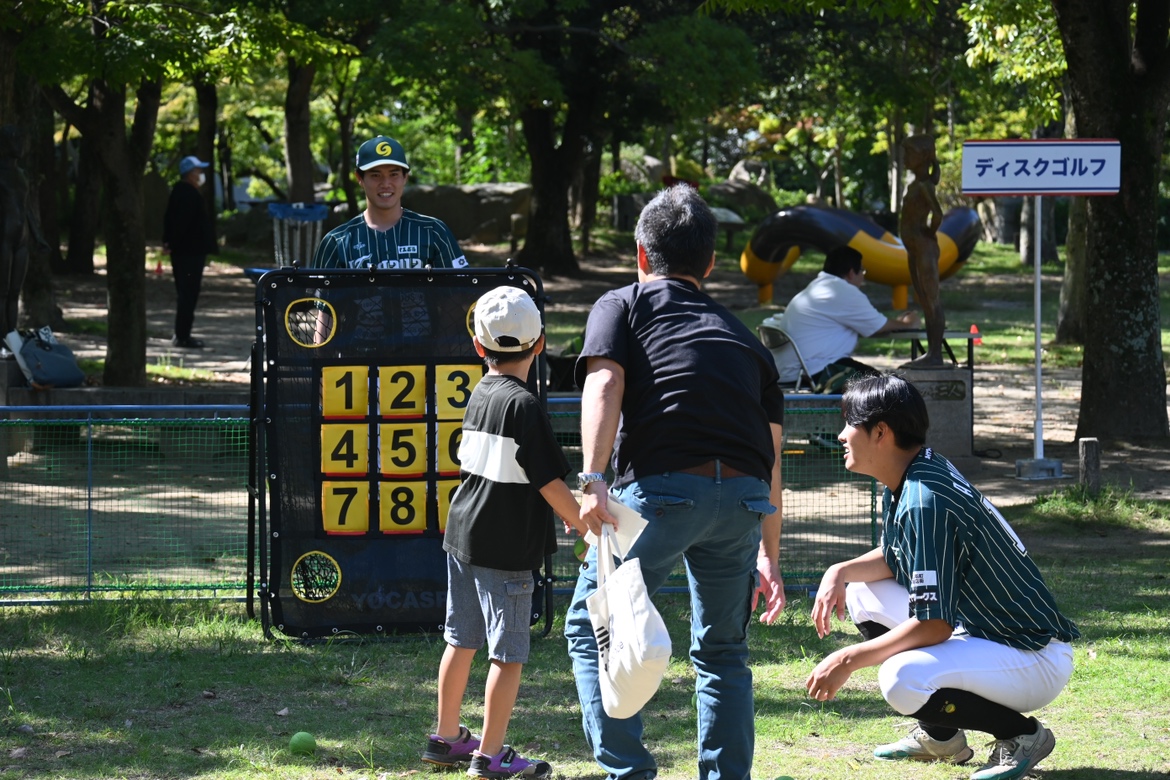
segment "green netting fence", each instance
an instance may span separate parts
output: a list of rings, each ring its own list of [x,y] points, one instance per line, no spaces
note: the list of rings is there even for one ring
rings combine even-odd
[[[0,478],[0,604],[28,603],[38,596],[83,597],[102,592],[135,594],[167,590],[178,596],[243,597],[248,570],[248,525],[249,422],[246,407],[240,407],[235,417],[32,419],[0,419]]]
[[[249,420],[246,406],[215,417],[159,417],[184,407],[161,407],[145,418],[101,418],[101,407],[78,419],[68,419],[48,406],[30,419],[0,419],[0,494],[0,605],[33,603],[39,598],[87,597],[97,593],[132,595],[156,591],[171,597],[215,596],[242,599],[257,560],[249,560],[248,531]],[[807,396],[788,401],[783,462],[785,518],[781,562],[788,586],[815,585],[827,565],[865,551],[876,543],[876,494],[874,481],[845,471],[836,438],[841,416],[834,398],[817,401]],[[571,403],[550,403],[550,414],[575,471],[580,468],[579,407],[563,398]],[[574,538],[561,534],[553,565],[558,593],[572,586],[578,566]]]

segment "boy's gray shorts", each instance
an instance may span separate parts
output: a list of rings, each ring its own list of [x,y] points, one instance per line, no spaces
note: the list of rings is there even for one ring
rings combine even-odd
[[[456,647],[477,650],[487,642],[489,657],[504,663],[525,663],[528,659],[530,644],[530,619],[534,582],[532,570],[509,571],[465,564],[448,553],[448,586],[447,609],[444,635],[445,641]]]

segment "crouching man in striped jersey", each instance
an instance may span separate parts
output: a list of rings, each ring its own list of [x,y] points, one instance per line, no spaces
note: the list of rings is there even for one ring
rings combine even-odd
[[[830,566],[823,576],[811,614],[820,637],[828,635],[833,614],[843,620],[845,608],[866,641],[830,653],[811,673],[806,684],[809,695],[819,701],[831,700],[856,669],[880,665],[879,682],[883,696],[895,710],[919,721],[909,736],[874,750],[877,759],[965,762],[973,757],[964,730],[989,732],[995,740],[988,763],[971,775],[971,780],[1013,780],[1024,776],[1054,749],[1054,735],[1035,718],[1023,715],[1051,703],[1070,680],[1073,668],[1071,641],[1080,635],[1074,624],[1062,615],[1023,543],[998,511],[946,459],[924,446],[929,420],[924,401],[916,389],[899,376],[883,375],[857,377],[841,399],[845,426],[839,436],[848,470],[874,477],[884,485],[882,538],[879,547],[854,559]]]

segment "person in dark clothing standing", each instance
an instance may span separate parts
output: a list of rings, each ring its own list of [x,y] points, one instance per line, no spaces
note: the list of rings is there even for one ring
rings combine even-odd
[[[207,255],[216,249],[210,222],[200,190],[206,179],[204,171],[210,164],[191,155],[182,159],[179,166],[180,178],[172,190],[164,217],[163,252],[170,255],[177,296],[177,305],[172,346],[198,350],[204,346],[203,341],[192,337],[191,332]]]

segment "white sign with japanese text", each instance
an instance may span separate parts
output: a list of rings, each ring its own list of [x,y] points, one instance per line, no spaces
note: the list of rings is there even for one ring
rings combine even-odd
[[[968,141],[963,144],[962,167],[962,193],[970,195],[1101,195],[1118,193],[1120,184],[1121,149],[1119,141],[1110,139],[1083,139],[1061,140],[1036,139],[1003,141]]]

